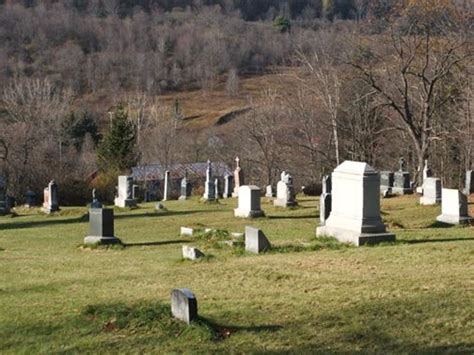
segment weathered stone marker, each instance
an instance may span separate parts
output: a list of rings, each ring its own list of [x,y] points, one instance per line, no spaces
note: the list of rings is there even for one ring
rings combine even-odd
[[[163,201],[167,201],[169,199],[170,189],[170,171],[168,170],[165,171],[164,184]]]
[[[192,236],[194,232],[193,228],[185,227],[181,227],[180,230],[180,235],[183,236]]]
[[[441,185],[441,180],[438,178],[428,177],[423,183],[423,195],[420,199],[420,205],[432,205],[440,203],[442,198],[441,193],[442,188]]]
[[[264,212],[261,210],[260,203],[261,196],[260,195],[260,190],[257,186],[249,185],[244,185],[239,187],[238,208],[234,210],[234,217],[253,218],[260,217],[264,216]]]
[[[186,170],[184,178],[181,181],[181,191],[180,195],[179,200],[184,200],[188,199],[191,195],[192,191],[192,187],[191,183],[188,182],[187,177],[187,172]]]
[[[195,296],[192,291],[186,288],[181,288],[179,289],[173,289],[171,293],[171,309],[173,317],[183,321],[189,324],[194,320],[198,318],[197,300]]]
[[[323,176],[322,185],[322,193],[320,197],[320,226],[324,226],[331,213],[332,198],[331,191],[332,190],[331,175]]]
[[[202,200],[207,201],[214,201],[216,200],[216,196],[215,183],[212,179],[212,165],[210,160],[208,160],[207,163],[206,177],[205,186],[205,191]]]
[[[195,260],[205,256],[205,254],[195,247],[185,246],[186,245],[182,246],[182,255],[184,259]]]
[[[266,189],[265,197],[269,198],[273,198],[274,196],[273,190],[273,186],[272,185],[268,185],[267,184]]]
[[[44,201],[42,209],[42,211],[49,214],[50,213],[54,212],[59,211],[58,194],[58,187],[55,181],[51,180],[47,187],[44,190]]]
[[[284,170],[281,174],[281,179],[277,185],[277,194],[276,198],[273,202],[275,206],[284,207],[288,207],[297,205],[295,198],[295,193],[293,183],[293,179],[291,175]]]
[[[271,245],[269,241],[263,232],[259,229],[249,226],[245,226],[245,250],[257,254],[271,249]]]
[[[122,242],[114,234],[114,213],[113,209],[102,208],[102,204],[98,200],[93,189],[93,199],[92,208],[89,209],[89,233],[84,240],[84,244],[117,244]]]
[[[224,176],[224,186],[223,197],[224,199],[231,198],[232,196],[232,191],[233,181],[234,179],[232,175],[228,174]]]
[[[25,194],[25,206],[26,208],[30,208],[35,206],[37,202],[36,201],[36,193],[30,190],[28,190]]]
[[[114,201],[115,206],[124,208],[127,207],[137,207],[137,200],[132,198],[133,192],[133,178],[130,176],[118,176],[117,196]]]
[[[345,161],[334,170],[331,177],[332,183],[332,208],[331,213],[324,226],[318,227],[316,232],[317,236],[332,236],[342,242],[349,242],[357,246],[364,244],[371,244],[389,241],[395,241],[395,235],[391,233],[387,233],[385,225],[382,222],[380,214],[380,174],[366,163],[350,161]]]
[[[383,192],[394,187],[394,173],[390,171],[383,171],[381,172],[380,173],[380,181],[381,179],[380,186],[380,190],[383,194]]]
[[[448,189],[442,188],[442,214],[437,217],[437,221],[449,224],[466,224],[470,223],[472,219],[468,213],[468,204],[467,197],[458,190],[456,189]]]
[[[424,161],[423,176],[423,180],[424,182],[427,178],[432,177],[433,174],[431,169],[428,164],[428,160],[426,160]]]
[[[464,193],[468,195],[474,193],[474,171],[472,170],[467,170],[466,173],[465,188]]]
[[[239,190],[240,186],[244,185],[244,177],[243,172],[240,166],[240,160],[238,156],[237,156],[235,160],[236,162],[236,167],[234,171],[234,191],[232,195],[232,197],[238,197],[239,193]]]

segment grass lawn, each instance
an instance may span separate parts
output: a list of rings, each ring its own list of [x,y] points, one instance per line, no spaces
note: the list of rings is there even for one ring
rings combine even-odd
[[[441,207],[418,206],[416,196],[387,199],[382,201],[383,219],[397,236],[397,243],[371,247],[346,247],[330,241],[318,242],[314,236],[317,223],[317,198],[300,198],[300,207],[290,210],[278,209],[265,202],[261,204],[268,217],[250,221],[233,218],[236,199],[224,200],[217,204],[204,204],[194,200],[165,202],[167,211],[154,212],[152,204],[142,204],[139,209],[116,211],[115,234],[128,245],[124,248],[80,248],[88,229],[87,208],[65,208],[57,215],[45,216],[35,211],[19,210],[16,217],[0,217],[0,353],[49,353],[88,352],[101,353],[238,352],[388,352],[393,353],[474,352],[474,227],[447,227],[434,223]],[[207,227],[241,233],[247,224],[262,228],[277,250],[261,255],[252,255],[205,238],[191,239],[178,236],[180,226]],[[196,294],[201,319],[189,328],[169,316],[170,290],[177,287],[188,287]],[[211,257],[195,262],[181,260],[182,244],[196,245]]]

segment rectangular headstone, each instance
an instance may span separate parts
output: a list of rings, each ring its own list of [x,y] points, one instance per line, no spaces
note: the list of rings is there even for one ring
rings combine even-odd
[[[182,246],[182,254],[184,259],[195,260],[205,256],[200,250],[194,247],[184,246]]]
[[[198,319],[198,314],[197,301],[195,296],[192,291],[186,288],[179,289],[173,289],[171,293],[171,309],[173,317],[183,321],[189,324],[194,320]]]
[[[234,210],[234,217],[252,218],[265,216],[263,212],[260,207],[260,201],[261,197],[260,194],[260,190],[257,186],[251,185],[244,185],[239,187],[238,202],[238,208]]]
[[[403,171],[398,171],[394,173],[394,180],[393,184],[392,193],[398,195],[412,194],[413,192],[410,181],[410,176],[409,172]]]
[[[394,185],[394,173],[390,171],[382,171],[380,174],[380,190],[383,191],[393,187]]]
[[[250,226],[245,226],[245,250],[257,254],[271,249],[271,245],[269,241],[261,230]]]
[[[466,174],[465,191],[464,189],[465,194],[469,194],[467,195],[474,193],[474,171],[472,170],[468,170],[467,172],[466,170]]]
[[[471,222],[471,218],[468,214],[468,204],[467,197],[458,190],[456,189],[448,189],[442,188],[442,214],[437,217],[437,221],[449,224],[467,224]]]
[[[99,243],[104,244],[113,244],[120,243],[120,240],[114,236],[114,213],[113,209],[99,208],[91,208],[89,211],[89,234],[84,240],[84,244],[95,244]]]
[[[180,231],[180,235],[183,236],[193,236],[193,229],[191,228],[185,227],[181,227]]]
[[[428,177],[423,183],[423,195],[420,199],[420,205],[432,205],[437,204],[441,202],[441,191],[442,189],[441,184],[441,180],[438,178]]]

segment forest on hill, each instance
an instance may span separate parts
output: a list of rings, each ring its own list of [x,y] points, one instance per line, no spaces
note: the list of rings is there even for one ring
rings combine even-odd
[[[434,170],[451,186],[460,185],[464,172],[472,163],[472,4],[468,1],[442,0],[304,0],[136,1],[118,0],[24,1],[0,0],[0,169],[8,182],[9,192],[20,201],[28,188],[39,192],[53,176],[66,191],[71,202],[90,188],[89,174],[100,171],[93,184],[109,192],[115,183],[117,173],[126,171],[135,164],[157,162],[164,164],[212,159],[232,163],[236,154],[240,156],[251,181],[260,184],[275,183],[281,170],[291,170],[298,184],[307,185],[315,183],[344,159],[363,160],[379,168],[394,168],[400,156],[405,156],[416,180],[424,161],[431,157]],[[159,96],[201,90],[202,101],[221,88],[229,99],[239,98],[241,114],[222,126],[191,130],[182,113],[188,103],[163,104]],[[257,98],[242,90],[245,79],[278,71],[285,71],[279,86],[261,87]]]

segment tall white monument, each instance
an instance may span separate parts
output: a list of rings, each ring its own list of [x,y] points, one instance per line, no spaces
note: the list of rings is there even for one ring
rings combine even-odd
[[[332,205],[331,213],[326,221],[324,226],[318,227],[316,232],[317,236],[332,236],[342,242],[349,242],[357,246],[364,244],[372,244],[389,241],[395,241],[395,235],[386,231],[386,227],[382,222],[380,212],[380,177],[379,173],[366,163],[350,161],[345,161],[334,170],[331,176],[332,188]]]
[[[234,210],[234,217],[251,218],[260,217],[264,216],[264,212],[261,209],[260,205],[261,193],[260,189],[256,186],[250,185],[244,185],[239,187],[238,208]]]

